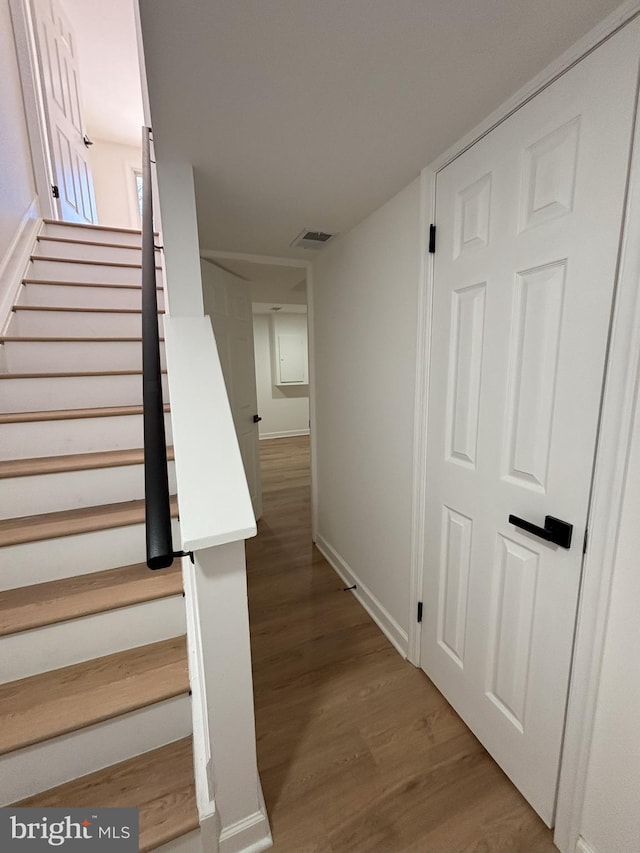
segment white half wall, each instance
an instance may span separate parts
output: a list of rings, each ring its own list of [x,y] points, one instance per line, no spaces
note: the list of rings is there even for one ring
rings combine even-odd
[[[580,833],[587,847],[597,853],[636,853],[640,848],[640,727],[639,720],[640,698],[640,621],[638,614],[640,607],[640,573],[639,569],[640,537],[640,412],[636,401],[636,414],[613,578],[595,721],[589,760],[587,782]]]
[[[273,438],[305,434],[309,432],[309,385],[284,387],[275,385],[273,371],[273,338],[271,332],[271,315],[254,315],[254,342],[258,411],[262,419],[259,425],[260,438]],[[307,314],[286,314],[282,312],[278,318],[279,322],[293,333],[306,334]]]
[[[347,567],[355,583],[361,583],[405,637],[408,626],[411,533],[414,390],[419,264],[419,180],[415,181],[346,235],[327,246],[313,265],[313,338],[315,342],[315,381],[318,541]]]
[[[34,201],[36,193],[17,57],[8,0],[0,0],[0,219],[0,271],[4,266],[14,246],[19,232],[24,225],[24,219],[32,209],[36,216]]]
[[[89,156],[93,177],[98,219],[100,225],[140,229],[141,225],[135,187],[134,168],[140,170],[142,161],[141,146],[132,146],[101,139],[93,139],[94,144],[89,151]]]

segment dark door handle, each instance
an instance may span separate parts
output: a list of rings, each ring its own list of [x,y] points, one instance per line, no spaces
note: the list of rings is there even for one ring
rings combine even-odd
[[[257,423],[261,421],[262,419],[259,415],[255,414],[253,417],[253,423]]]
[[[569,523],[550,516],[545,517],[544,527],[540,527],[530,522],[513,515],[509,515],[509,523],[514,525],[545,540],[564,548],[569,549],[571,544],[573,525]]]

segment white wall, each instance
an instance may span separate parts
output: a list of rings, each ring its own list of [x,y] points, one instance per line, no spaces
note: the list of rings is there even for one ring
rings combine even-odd
[[[280,283],[273,282],[255,281],[251,283],[252,299],[253,303],[273,303],[283,305],[306,305],[307,301],[306,288],[291,287]],[[304,270],[301,270],[301,278],[304,278]]]
[[[603,659],[582,821],[581,834],[595,853],[637,853],[640,847],[640,536],[640,412],[637,409],[615,564],[606,638]]]
[[[134,165],[141,169],[142,156],[141,148],[101,139],[93,139],[94,145],[88,150],[93,177],[97,211],[99,224],[104,225],[140,229],[140,221],[136,206],[135,187],[131,169]]]
[[[419,180],[415,181],[354,229],[325,248],[313,265],[313,314],[315,349],[318,545],[349,569],[368,607],[382,606],[377,616],[395,621],[396,638],[405,648],[408,623],[411,525],[413,422],[419,246]]]
[[[8,0],[0,0],[0,266],[10,248],[20,226],[36,195],[17,59]]]
[[[289,435],[305,434],[309,432],[309,385],[284,387],[275,385],[272,368],[273,353],[272,348],[273,341],[270,328],[272,318],[269,314],[254,315],[254,344],[256,367],[256,379],[258,410],[262,420],[259,425],[259,438],[274,438]],[[293,333],[306,334],[307,314],[288,314],[281,312],[278,317],[279,323],[290,328]]]

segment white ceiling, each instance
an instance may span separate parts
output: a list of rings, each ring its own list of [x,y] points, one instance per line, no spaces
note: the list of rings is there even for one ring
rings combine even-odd
[[[194,164],[202,248],[313,259],[313,253],[288,246],[302,228],[346,232],[418,175],[420,169],[446,149],[616,7],[614,0],[344,0],[143,0],[141,4],[155,139],[159,156],[185,159]]]
[[[307,314],[307,306],[302,304],[298,305],[290,304],[274,304],[270,302],[265,303],[261,302],[252,302],[252,314],[272,314],[281,311],[285,313],[303,314]],[[274,308],[279,310],[274,312]]]
[[[133,0],[61,0],[71,24],[77,44],[85,123],[90,136],[140,147],[143,116]]]

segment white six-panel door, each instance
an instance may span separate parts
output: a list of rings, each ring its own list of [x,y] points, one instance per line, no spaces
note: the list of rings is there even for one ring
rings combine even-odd
[[[250,287],[247,283],[237,279],[230,283],[220,280],[211,284],[211,299],[206,308],[211,317],[217,346],[252,502],[254,513],[257,519],[262,516],[262,502],[258,430],[254,415],[258,415],[253,334],[253,320]]]
[[[83,141],[84,133],[81,105],[81,98],[75,37],[58,0],[33,0],[37,37],[39,61],[43,82],[44,103],[55,182],[59,192],[59,198],[56,203],[61,220],[85,223],[95,223],[97,219],[92,175],[86,148]]]
[[[425,579],[421,666],[549,826],[553,818],[594,454],[628,163],[640,47],[640,28],[637,21],[603,45],[436,175],[437,244],[435,257],[428,430]],[[564,549],[509,523],[510,513],[542,527],[547,514],[573,524],[572,547]]]

